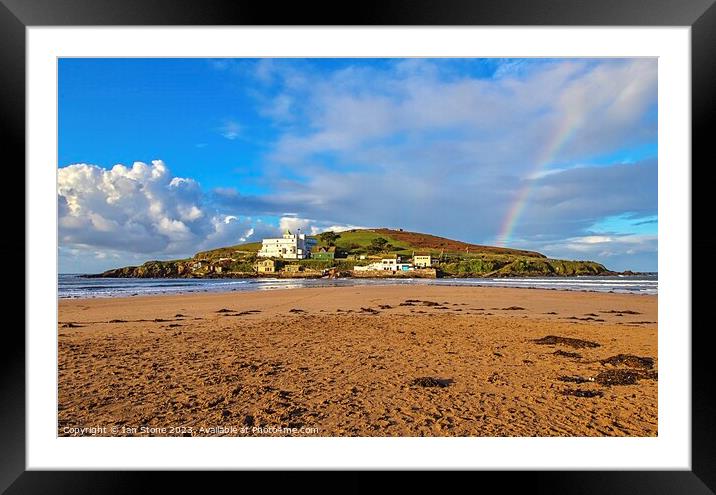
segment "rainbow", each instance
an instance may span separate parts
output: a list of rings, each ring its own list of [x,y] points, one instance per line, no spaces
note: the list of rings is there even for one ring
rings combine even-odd
[[[497,245],[505,246],[510,241],[515,227],[529,200],[533,187],[534,179],[538,178],[548,164],[553,162],[564,145],[573,135],[582,122],[575,111],[567,111],[567,114],[557,127],[555,131],[539,155],[532,170],[527,176],[524,184],[517,194],[514,201],[509,208],[500,228],[496,241]]]

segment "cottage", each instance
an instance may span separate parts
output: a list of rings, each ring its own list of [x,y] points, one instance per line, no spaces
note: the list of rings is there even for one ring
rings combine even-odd
[[[414,255],[413,259],[413,263],[416,268],[426,268],[432,266],[432,260],[431,255]]]
[[[285,266],[284,271],[288,273],[296,273],[300,272],[304,270],[304,266],[297,264],[290,264]]]
[[[270,259],[266,260],[259,260],[256,265],[258,273],[275,273],[280,267],[280,262]]]
[[[326,247],[325,245],[320,247],[315,247],[311,249],[311,258],[321,260],[332,260],[335,258],[335,254],[336,250],[335,246]]]

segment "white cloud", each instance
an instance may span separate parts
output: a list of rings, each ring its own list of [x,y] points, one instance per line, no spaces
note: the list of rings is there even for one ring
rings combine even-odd
[[[295,104],[294,97],[284,94],[279,94],[279,95],[267,101],[260,110],[262,115],[269,117],[278,122],[290,122],[295,120],[296,116],[294,112]]]
[[[653,271],[657,268],[658,248],[658,239],[656,235],[637,234],[639,235],[628,234],[620,235],[590,235],[571,237],[557,242],[551,241],[530,244],[531,248],[536,249],[552,257],[558,258],[598,260],[605,264],[609,269],[618,270]]]
[[[236,140],[241,134],[242,130],[242,126],[237,122],[233,120],[226,120],[223,125],[219,129],[219,131],[223,137],[229,140]]]
[[[444,81],[437,77],[438,70],[433,62],[425,60],[401,61],[393,72],[351,67],[317,78],[298,92],[288,88],[273,99],[301,103],[308,121],[283,135],[277,144],[273,158],[291,163],[299,162],[315,153],[349,153],[377,145],[373,141],[391,137],[399,133],[414,133],[435,139],[430,135],[442,131],[459,130],[459,145],[494,156],[501,165],[507,160],[511,167],[530,167],[529,159],[536,159],[560,134],[564,134],[563,146],[556,150],[555,159],[570,158],[579,153],[591,153],[622,144],[625,140],[655,138],[655,127],[643,125],[643,115],[656,95],[656,63],[652,59],[609,61],[593,64],[586,61],[557,61],[526,71],[509,69],[515,62],[507,62],[501,76],[493,79],[454,78]],[[403,147],[396,146],[398,153],[404,153]]]
[[[249,217],[239,217],[232,215],[222,215],[218,214],[211,219],[211,232],[195,246],[192,252],[205,250],[248,242],[255,242],[260,240],[265,237],[275,237],[280,231],[274,226]]]
[[[131,167],[116,165],[108,170],[94,165],[76,164],[58,169],[58,201],[59,231],[62,259],[68,261],[91,257],[115,265],[117,259],[135,263],[135,254],[145,261],[148,257],[167,258],[191,255],[196,251],[260,239],[262,235],[274,235],[279,231],[275,227],[249,217],[219,213],[216,208],[205,203],[205,195],[198,183],[192,179],[173,177],[164,163],[158,160],[150,163],[135,162]]]
[[[319,221],[311,219],[301,218],[294,216],[285,216],[280,218],[279,227],[282,231],[289,230],[295,233],[299,229],[304,233],[312,235],[316,235],[326,231],[341,232],[354,229],[364,229],[369,227],[345,224],[335,224],[328,221]]]
[[[328,231],[332,231],[337,233],[344,232],[349,230],[362,229],[369,229],[370,227],[354,225],[327,225],[320,230],[323,232]]]
[[[289,230],[295,233],[298,229],[305,233],[311,231],[311,224],[315,220],[300,218],[291,216],[288,216],[280,218],[279,223],[279,227],[282,231]]]
[[[110,171],[94,165],[78,164],[58,169],[58,201],[61,206],[59,212],[60,240],[67,245],[86,244],[139,252],[153,252],[157,251],[178,252],[206,233],[206,225],[201,220],[203,216],[200,187],[193,180],[171,177],[165,163],[155,160],[149,165],[136,161],[131,168],[116,164]]]

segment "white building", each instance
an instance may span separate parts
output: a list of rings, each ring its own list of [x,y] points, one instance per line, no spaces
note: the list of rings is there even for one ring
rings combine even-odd
[[[293,234],[287,229],[281,238],[268,238],[262,240],[262,247],[258,254],[259,257],[269,257],[289,259],[304,259],[309,257],[310,250],[317,242],[313,239],[309,238],[304,234]]]
[[[360,271],[406,271],[413,270],[412,264],[401,262],[401,258],[397,258],[384,258],[378,261],[365,266],[355,266],[353,270]]]

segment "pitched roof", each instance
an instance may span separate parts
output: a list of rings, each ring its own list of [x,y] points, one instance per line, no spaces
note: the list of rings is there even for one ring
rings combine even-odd
[[[336,249],[335,246],[325,247],[327,246],[322,246],[318,247],[319,246],[311,248],[311,252],[319,253],[320,252],[335,252]]]

